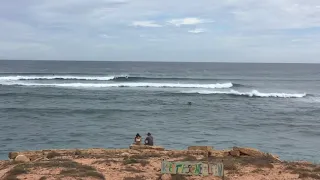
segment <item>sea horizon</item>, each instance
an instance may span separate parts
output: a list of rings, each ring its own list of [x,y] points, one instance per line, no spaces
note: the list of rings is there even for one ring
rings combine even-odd
[[[35,61],[54,62],[108,62],[115,63],[119,62],[120,63],[127,62],[132,63],[130,62],[143,63],[210,63],[229,64],[274,64],[313,64],[317,65],[320,64],[320,63],[316,62],[260,62],[240,61],[170,61],[172,60],[164,61],[145,61],[141,60],[133,61],[135,60],[130,61],[124,60],[86,60],[51,60],[31,59],[0,59],[0,61]]]

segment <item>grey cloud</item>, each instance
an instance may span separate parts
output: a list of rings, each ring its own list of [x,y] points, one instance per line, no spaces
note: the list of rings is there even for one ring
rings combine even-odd
[[[118,58],[122,60],[130,60],[131,55],[139,59],[145,55],[139,51],[149,51],[148,57],[157,56],[162,52],[163,59],[188,58],[191,53],[198,54],[204,53],[210,59],[213,53],[230,60],[233,58],[227,54],[231,51],[242,57],[256,59],[265,56],[269,57],[276,53],[278,54],[292,52],[287,56],[298,57],[305,55],[320,55],[317,51],[320,42],[316,40],[320,37],[316,32],[306,33],[305,28],[320,28],[320,4],[318,0],[303,1],[299,0],[268,0],[264,1],[248,0],[237,1],[233,0],[204,0],[200,2],[196,1],[170,0],[129,0],[125,1],[105,0],[6,0],[1,2],[0,13],[0,55],[9,58],[19,58],[76,59],[95,58],[99,60],[105,60],[109,58]],[[188,17],[195,17],[199,19],[215,20],[215,23],[191,23],[191,25],[178,27],[170,26],[165,23],[172,19],[183,19]],[[161,25],[163,28],[134,28],[127,25],[135,21],[154,21],[153,25],[149,23],[141,25],[154,26]],[[196,36],[187,32],[197,33],[196,29],[204,29],[211,33],[202,33]],[[298,29],[298,33],[282,31]],[[299,43],[291,40],[300,39]],[[249,54],[254,51],[258,54]],[[143,39],[138,35],[144,35]]]
[[[76,0],[78,1],[70,0],[62,0],[48,1],[48,0],[44,3],[40,4],[33,7],[33,9],[37,11],[48,12],[53,12],[58,14],[75,15],[81,15],[89,13],[96,9],[101,8],[118,8],[124,5],[128,4],[128,2],[126,1],[106,0],[108,1],[94,0],[89,0],[91,1],[85,0]]]

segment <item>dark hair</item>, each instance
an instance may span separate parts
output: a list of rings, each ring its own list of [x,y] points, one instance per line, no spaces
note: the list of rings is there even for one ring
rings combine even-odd
[[[141,137],[139,133],[138,134],[137,132],[136,137]]]

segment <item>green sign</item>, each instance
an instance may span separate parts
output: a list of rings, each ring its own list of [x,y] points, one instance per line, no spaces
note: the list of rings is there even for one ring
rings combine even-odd
[[[222,163],[214,164],[209,164],[201,162],[176,162],[162,161],[161,168],[161,173],[164,174],[178,174],[187,175],[206,176],[211,175],[215,176],[219,176],[222,177],[223,175],[223,165]]]

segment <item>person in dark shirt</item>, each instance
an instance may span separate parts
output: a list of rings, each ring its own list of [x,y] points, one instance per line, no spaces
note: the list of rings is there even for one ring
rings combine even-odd
[[[153,146],[153,138],[151,134],[152,133],[147,133],[147,136],[145,140],[145,145]]]

